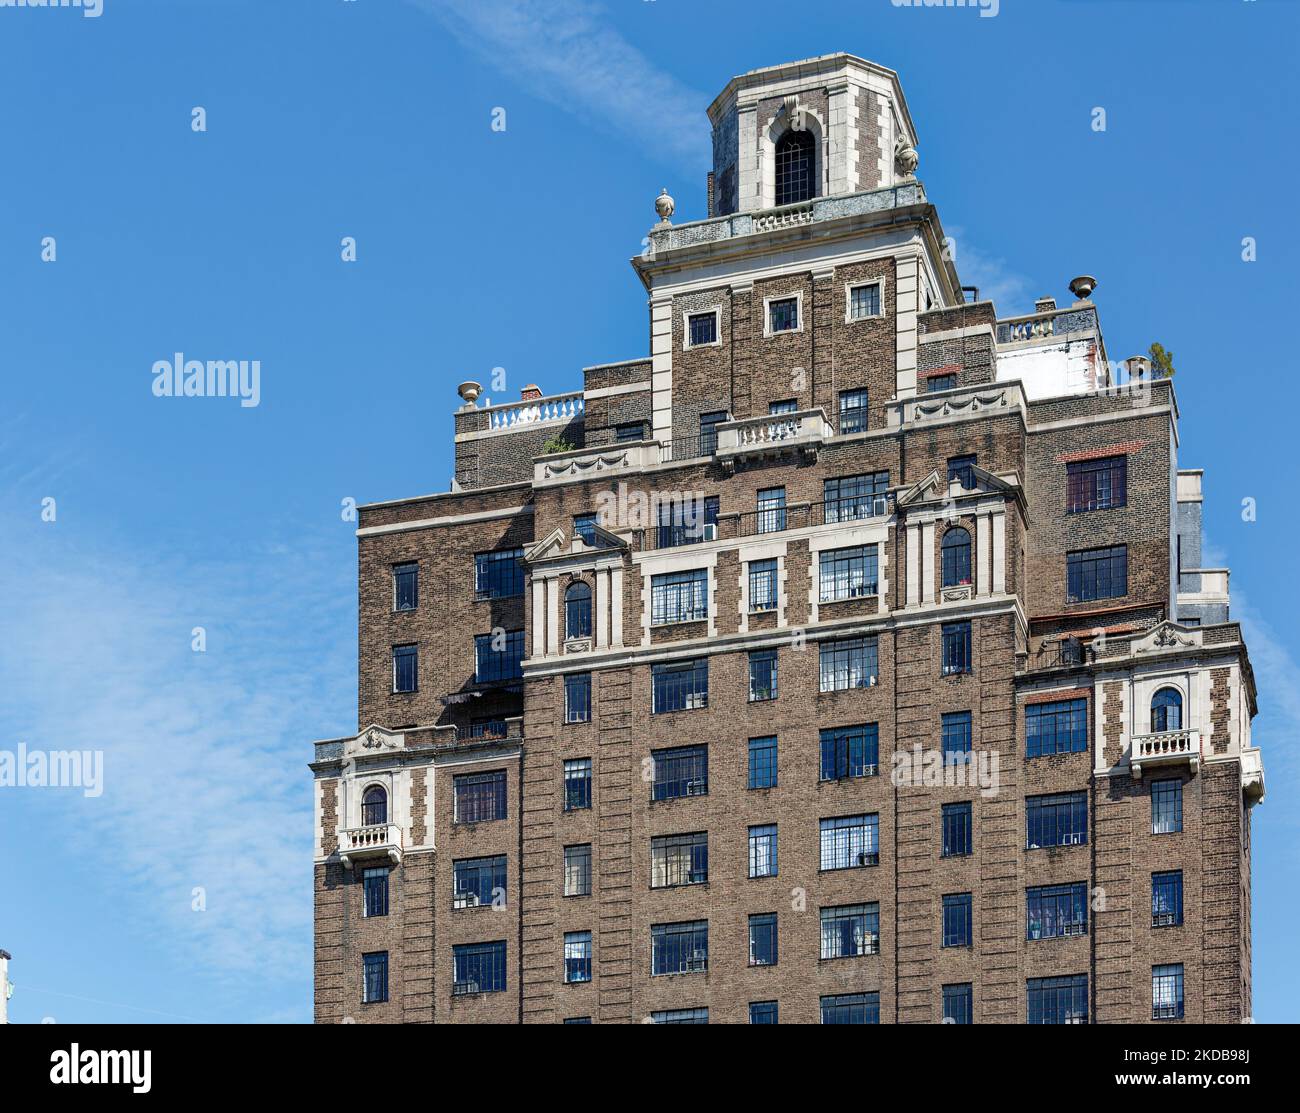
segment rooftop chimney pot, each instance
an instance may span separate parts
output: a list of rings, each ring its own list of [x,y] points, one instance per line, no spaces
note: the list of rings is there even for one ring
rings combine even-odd
[[[521,389],[521,400],[526,401],[534,400],[542,398],[543,394],[540,388],[535,384],[529,384]]]

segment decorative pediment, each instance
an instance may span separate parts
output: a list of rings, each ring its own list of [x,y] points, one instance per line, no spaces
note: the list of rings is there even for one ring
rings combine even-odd
[[[964,488],[952,481],[946,480],[946,473],[936,469],[915,485],[898,496],[897,505],[902,509],[938,502],[942,503],[951,498],[967,498],[980,495],[1000,494],[1019,498],[1020,490],[1018,483],[1007,480],[976,465],[971,465],[969,469],[975,486],[971,488]]]
[[[568,537],[563,529],[558,527],[545,538],[524,553],[525,563],[532,564],[552,559],[571,557],[578,554],[627,549],[630,545],[625,539],[597,524],[590,528],[591,543],[578,534]]]
[[[391,731],[377,725],[371,725],[354,738],[347,741],[344,745],[344,757],[370,756],[404,749],[404,734]]]
[[[1184,627],[1171,621],[1165,621],[1158,624],[1142,638],[1131,643],[1131,652],[1135,655],[1166,652],[1174,653],[1191,648],[1199,648],[1202,644],[1202,633],[1199,629]]]

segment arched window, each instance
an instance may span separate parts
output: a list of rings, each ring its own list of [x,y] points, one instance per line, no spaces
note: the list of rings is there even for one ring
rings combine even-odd
[[[942,561],[942,583],[944,587],[951,587],[971,584],[971,541],[969,531],[960,527],[954,527],[945,532],[941,543]]]
[[[592,613],[591,590],[587,584],[579,581],[572,584],[565,593],[566,639],[591,637],[592,632]]]
[[[810,200],[815,194],[815,140],[812,134],[806,131],[788,131],[776,145],[775,162],[776,205],[784,205]]]
[[[1153,696],[1151,708],[1151,728],[1154,733],[1182,730],[1182,695],[1174,688],[1162,688]]]
[[[378,786],[373,786],[366,789],[363,795],[362,806],[362,826],[371,826],[387,823],[387,795],[385,790]]]

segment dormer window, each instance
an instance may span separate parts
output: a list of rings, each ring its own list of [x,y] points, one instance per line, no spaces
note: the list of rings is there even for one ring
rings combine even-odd
[[[789,131],[776,145],[776,202],[778,206],[802,202],[811,199],[815,193],[815,140],[811,133],[806,131]]]

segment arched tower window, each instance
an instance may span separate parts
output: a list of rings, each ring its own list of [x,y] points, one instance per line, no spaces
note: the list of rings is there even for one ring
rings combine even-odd
[[[592,633],[592,616],[591,587],[584,582],[579,581],[572,584],[565,593],[566,639],[590,637]]]
[[[1155,733],[1182,730],[1182,695],[1174,688],[1161,688],[1153,697],[1151,709],[1151,730]]]
[[[945,532],[941,543],[942,563],[942,587],[951,587],[971,584],[971,541],[969,531],[960,527],[954,527]]]
[[[366,789],[363,795],[362,806],[362,826],[368,826],[387,824],[387,795],[385,790],[377,785]]]
[[[786,133],[776,145],[775,154],[775,173],[776,193],[775,202],[778,206],[810,200],[815,194],[816,175],[815,140],[811,132],[790,130]]]

